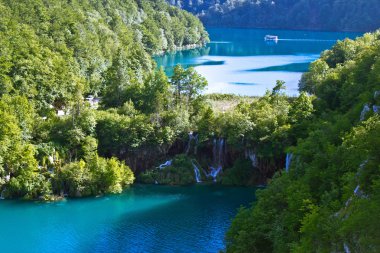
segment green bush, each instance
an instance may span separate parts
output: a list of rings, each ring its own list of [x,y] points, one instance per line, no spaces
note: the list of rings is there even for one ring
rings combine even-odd
[[[133,183],[134,179],[133,172],[126,165],[114,158],[108,159],[97,157],[87,163],[82,160],[78,162],[74,162],[66,165],[55,175],[54,189],[57,194],[64,193],[71,197],[80,197],[110,193],[120,193],[128,185]]]
[[[171,167],[170,165],[162,169],[157,168],[153,170],[146,171],[139,176],[139,181],[145,183],[151,184],[152,183],[164,184],[173,185],[186,185],[191,184],[196,182],[194,172],[193,166],[191,162],[190,158],[185,155],[178,155],[173,158]]]
[[[234,163],[233,167],[225,170],[222,177],[221,182],[223,185],[236,186],[247,185],[251,185],[254,183],[253,178],[254,172],[255,172],[251,161],[247,159],[237,159]]]

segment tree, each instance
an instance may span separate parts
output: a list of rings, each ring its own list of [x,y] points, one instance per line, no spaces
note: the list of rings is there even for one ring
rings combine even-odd
[[[208,84],[206,79],[202,76],[197,73],[193,67],[189,67],[185,72],[186,79],[184,86],[184,92],[186,96],[187,94],[187,104],[191,104],[197,96],[201,94],[202,91],[206,88]]]
[[[181,107],[182,99],[182,95],[185,84],[186,72],[181,65],[179,65],[179,64],[175,66],[173,71],[173,75],[171,78],[171,83],[174,88],[175,94],[175,101],[177,106]]]
[[[207,80],[196,72],[194,68],[191,67],[186,70],[181,67],[183,66],[177,65],[174,69],[174,73],[171,79],[172,86],[173,86],[175,91],[176,101],[177,106],[181,107],[182,103],[186,103],[188,109],[190,105],[194,100],[207,86]]]

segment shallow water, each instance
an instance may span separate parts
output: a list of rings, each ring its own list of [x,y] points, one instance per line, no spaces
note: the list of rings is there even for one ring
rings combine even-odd
[[[186,67],[194,66],[199,73],[206,77],[209,83],[206,93],[216,92],[260,96],[264,94],[267,89],[272,89],[278,79],[286,82],[287,95],[298,95],[298,83],[303,72],[307,71],[309,64],[320,56],[321,52],[332,47],[337,41],[346,38],[354,38],[361,35],[360,33],[321,32],[277,30],[253,29],[239,29],[209,28],[208,31],[210,35],[211,41],[205,48],[190,50],[182,52],[170,53],[154,58],[159,66],[163,66],[168,75],[172,74],[173,67],[177,64],[181,64]],[[264,36],[268,34],[280,36],[277,43],[264,41]]]
[[[4,200],[0,201],[0,252],[101,252],[217,252],[224,247],[224,236],[231,220],[237,212],[237,208],[241,205],[247,205],[254,200],[254,188],[223,187],[214,185],[208,186],[199,185],[187,187],[151,186],[136,185],[121,194],[104,197],[72,200],[54,203],[38,203]]]

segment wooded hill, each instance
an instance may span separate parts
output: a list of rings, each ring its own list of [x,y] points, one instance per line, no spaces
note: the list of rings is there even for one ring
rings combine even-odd
[[[104,124],[118,122],[128,131],[127,140],[130,145],[123,145],[124,150],[131,146],[137,148],[146,141],[146,135],[164,126],[153,128],[148,115],[134,109],[134,104],[139,109],[148,108],[141,101],[148,101],[150,109],[156,106],[158,100],[169,94],[161,95],[163,91],[168,92],[170,87],[166,75],[161,72],[154,72],[156,66],[150,55],[164,51],[204,45],[209,39],[200,21],[189,13],[169,5],[164,1],[80,0],[19,0],[0,0],[0,127],[0,197],[11,198],[50,198],[55,195],[84,196],[120,191],[134,180],[133,174],[123,161],[119,162],[114,153],[108,152],[107,159],[100,157],[97,151],[99,141],[96,137],[108,132],[97,125],[97,120],[113,118]],[[131,99],[135,102],[126,103],[123,111],[129,117],[103,111],[98,114],[94,107],[106,108],[122,105]],[[93,98],[104,97],[101,104],[95,104]],[[156,109],[168,106],[161,101]],[[112,136],[105,135],[104,141],[111,140],[112,147]],[[131,131],[138,123],[144,126]],[[140,116],[131,118],[132,111]]]
[[[167,0],[172,4],[189,11],[199,16],[206,26],[231,27],[260,28],[287,29],[343,31],[373,31],[380,27],[380,2],[376,0],[359,1],[355,0],[320,0],[318,1],[310,0],[207,0]]]

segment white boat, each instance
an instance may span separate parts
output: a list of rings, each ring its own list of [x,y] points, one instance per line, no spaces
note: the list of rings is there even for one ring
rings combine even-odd
[[[278,36],[274,35],[266,35],[264,38],[265,41],[273,41],[277,42],[278,40]]]

